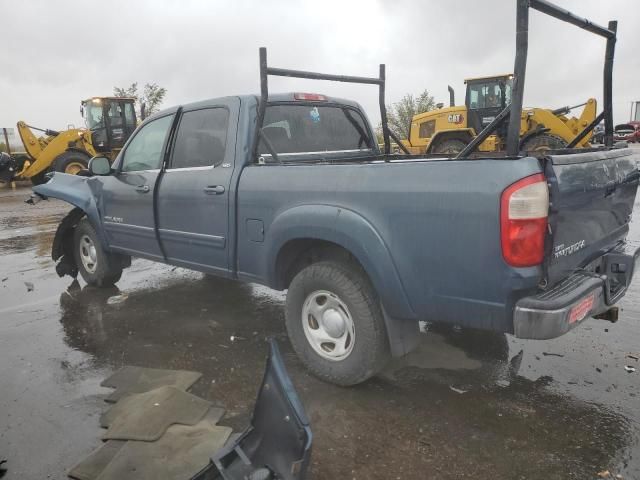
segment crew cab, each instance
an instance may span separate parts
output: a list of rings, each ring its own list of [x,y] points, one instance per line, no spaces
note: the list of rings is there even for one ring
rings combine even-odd
[[[254,154],[259,97],[251,95],[219,98],[171,108],[150,117],[135,132],[111,166],[104,156],[91,159],[88,177],[56,173],[44,184],[33,188],[39,196],[63,199],[76,207],[59,225],[52,248],[59,274],[81,275],[88,284],[106,286],[116,283],[134,256],[287,291],[286,323],[291,342],[305,365],[320,378],[343,385],[359,383],[381,370],[390,355],[404,355],[417,344],[420,321],[440,322],[511,333],[521,338],[544,339],[560,336],[590,317],[611,315],[614,304],[623,296],[631,280],[639,253],[625,244],[638,184],[637,154],[626,148],[507,158],[459,159],[381,155],[371,126],[358,103],[328,96],[290,93],[270,96]]]

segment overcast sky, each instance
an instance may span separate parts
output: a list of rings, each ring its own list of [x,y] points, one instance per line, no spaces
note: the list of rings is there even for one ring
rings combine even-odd
[[[112,94],[114,86],[126,86],[133,82],[155,82],[168,89],[164,107],[213,97],[259,92],[258,47],[268,46],[269,63],[274,66],[364,76],[377,76],[379,63],[387,64],[387,103],[399,100],[406,93],[418,93],[427,88],[438,101],[448,102],[447,83],[455,87],[459,104],[463,99],[463,78],[512,72],[515,47],[515,0],[277,1],[93,1],[27,1],[4,3],[2,14],[3,53],[0,57],[0,127],[11,127],[20,119],[34,126],[57,129],[83,123],[78,111],[81,98]],[[551,108],[580,103],[593,95],[600,101],[605,40],[532,10],[530,22],[530,45],[524,104]],[[614,118],[617,123],[628,120],[631,100],[640,100],[640,12],[637,0],[554,0],[558,4],[605,26],[611,18],[619,21],[614,78]],[[311,91],[352,98],[364,105],[374,123],[378,123],[377,89],[369,86],[274,78],[270,80],[271,91]]]

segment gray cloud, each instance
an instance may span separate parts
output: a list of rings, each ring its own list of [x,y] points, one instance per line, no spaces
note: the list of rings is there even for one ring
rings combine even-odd
[[[416,93],[427,87],[440,101],[447,101],[447,84],[454,85],[461,99],[465,77],[507,72],[513,70],[515,1],[509,0],[351,1],[327,0],[322,2],[266,1],[94,1],[49,2],[45,0],[15,3],[3,10],[4,51],[0,81],[1,98],[0,125],[11,126],[21,119],[38,126],[63,129],[69,123],[80,125],[79,100],[90,96],[111,94],[114,85],[125,86],[134,81],[158,83],[168,89],[165,106],[218,96],[256,92],[259,88],[257,47],[268,46],[270,63],[284,67],[372,76],[377,75],[378,63],[387,63],[388,97],[390,103],[408,92]],[[601,99],[604,40],[532,11],[530,35],[530,48],[525,104],[554,107],[578,103],[591,96]],[[619,35],[614,77],[614,109],[616,121],[627,120],[630,100],[640,100],[638,81],[640,73],[639,39],[640,15],[634,15],[636,3],[631,0],[555,0],[563,6],[605,25],[609,19],[619,19]],[[272,91],[315,91],[356,99],[364,105],[375,122],[378,118],[376,88],[372,87],[275,78],[270,83]]]

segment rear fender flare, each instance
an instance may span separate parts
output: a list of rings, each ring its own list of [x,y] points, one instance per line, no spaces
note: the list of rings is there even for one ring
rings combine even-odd
[[[290,241],[302,239],[313,239],[326,241],[339,245],[355,257],[368,275],[381,301],[392,351],[395,356],[403,355],[415,347],[419,334],[417,318],[409,301],[390,253],[383,239],[370,222],[356,212],[341,207],[325,205],[305,205],[288,209],[277,216],[269,228],[266,241],[268,254],[263,257],[269,262],[267,266],[267,275],[270,285],[277,285],[277,260],[279,252]]]
[[[348,251],[359,261],[371,280],[388,313],[394,317],[411,318],[415,315],[406,295],[395,265],[389,251],[380,235],[368,221],[356,212],[340,207],[325,205],[304,205],[289,209],[278,215],[269,228],[267,239],[267,254],[264,258],[269,259],[267,276],[271,285],[276,285],[276,260],[281,249],[289,241],[301,239],[315,239],[335,243]]]

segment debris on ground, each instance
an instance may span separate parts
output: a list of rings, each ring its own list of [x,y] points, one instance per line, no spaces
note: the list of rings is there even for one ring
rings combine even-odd
[[[246,338],[239,336],[235,336],[233,335],[229,337],[231,342],[242,340],[246,340]]]
[[[1,282],[5,282],[7,279],[8,281],[8,277],[3,277],[1,280]]]
[[[545,356],[549,356],[564,357],[564,355],[562,354],[546,352],[542,352],[542,355]]]
[[[618,480],[623,480],[623,476],[620,474],[613,475],[610,471],[606,470],[602,471],[597,474],[599,478],[614,478]]]
[[[114,305],[122,303],[128,298],[128,294],[123,294],[114,296],[108,298],[107,303],[109,305]]]
[[[458,388],[451,386],[449,386],[450,389],[455,392],[459,394],[462,394],[467,393],[467,390],[458,389]]]
[[[271,340],[269,358],[252,416],[251,424],[247,429],[232,436],[232,428],[217,425],[225,413],[223,408],[213,407],[211,402],[176,388],[172,384],[184,371],[145,369],[141,367],[125,366],[102,383],[120,389],[123,383],[130,382],[128,392],[136,392],[161,383],[166,384],[152,390],[123,396],[100,416],[100,426],[108,429],[102,438],[107,441],[69,471],[67,475],[75,480],[132,480],[170,478],[201,480],[236,478],[264,479],[271,478],[304,478],[310,460],[312,436],[308,421],[286,371],[275,341]],[[286,422],[272,422],[273,415],[282,415]],[[273,470],[266,468],[265,464],[273,465]],[[199,379],[201,373],[193,372]],[[241,471],[242,477],[235,475]]]
[[[633,354],[629,353],[625,356],[628,358],[630,358],[637,361],[640,360],[640,354]]]
[[[628,373],[632,373],[636,372],[636,368],[635,368],[631,366],[626,366],[624,367],[627,372]]]
[[[31,282],[27,282],[25,281],[24,283],[26,287],[28,292],[30,292],[34,290],[34,284]]]

